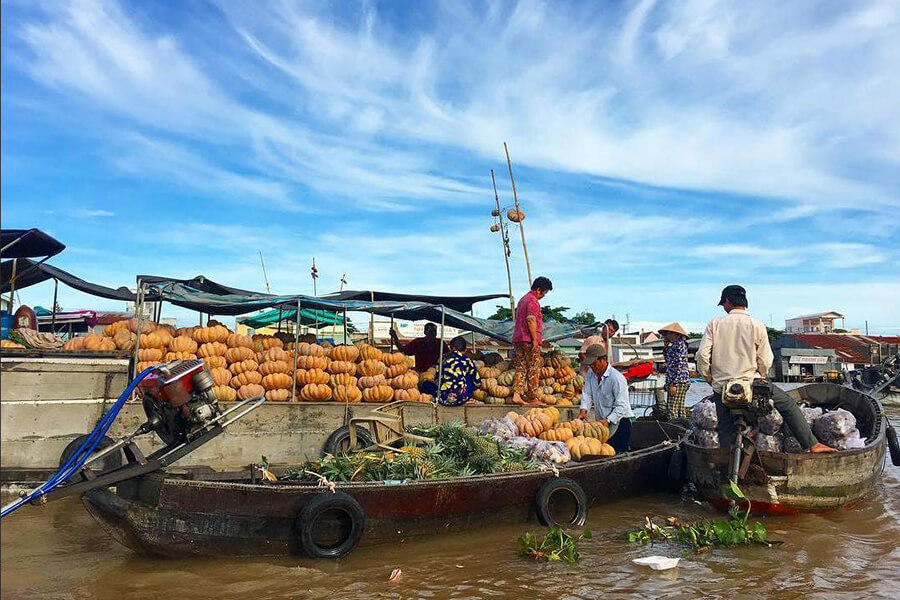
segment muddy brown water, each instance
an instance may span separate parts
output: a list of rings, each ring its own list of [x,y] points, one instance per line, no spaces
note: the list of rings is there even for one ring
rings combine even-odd
[[[590,511],[588,525],[595,537],[580,543],[582,558],[576,566],[532,563],[518,556],[516,540],[523,531],[539,532],[537,524],[513,525],[417,540],[401,540],[395,545],[360,549],[340,561],[314,561],[298,558],[149,559],[137,556],[108,537],[74,499],[39,507],[26,507],[2,521],[0,535],[0,593],[3,599],[182,599],[203,600],[309,598],[347,599],[378,598],[658,598],[851,599],[900,598],[900,469],[887,463],[883,478],[872,496],[858,508],[824,514],[762,519],[771,536],[785,541],[781,547],[717,550],[685,558],[675,571],[655,572],[632,564],[631,559],[654,554],[678,556],[677,546],[633,546],[624,540],[626,531],[639,525],[646,515],[676,515],[686,520],[717,516],[710,507],[675,495],[655,495],[596,507]],[[394,567],[403,570],[399,582],[387,581]]]

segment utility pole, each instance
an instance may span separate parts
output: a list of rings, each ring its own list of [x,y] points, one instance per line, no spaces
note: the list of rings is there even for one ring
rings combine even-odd
[[[259,254],[265,282],[267,293],[271,294],[271,290],[267,276],[267,274],[262,253],[260,249],[258,252]]]
[[[533,282],[526,242],[525,240],[524,227],[523,223],[524,219],[521,219],[518,223],[520,231],[527,272],[529,288]],[[517,197],[517,192],[512,170],[510,158],[506,142],[504,142],[504,149],[506,154],[514,198],[515,210],[521,214],[520,206]]]
[[[513,317],[515,316],[515,301],[512,288],[511,279],[511,274],[509,262],[509,257],[511,253],[509,247],[508,230],[504,224],[502,211],[500,205],[493,169],[491,169],[491,175],[493,188],[495,196],[495,203],[496,207],[494,213],[498,221],[499,232],[501,236],[501,243],[507,274],[509,295],[510,307]]]

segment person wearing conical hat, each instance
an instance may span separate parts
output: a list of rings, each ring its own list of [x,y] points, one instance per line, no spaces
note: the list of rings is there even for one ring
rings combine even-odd
[[[664,350],[666,386],[667,392],[666,412],[668,420],[689,417],[684,404],[687,392],[690,387],[690,374],[688,365],[687,334],[679,323],[673,322],[659,329],[659,333],[664,339]]]

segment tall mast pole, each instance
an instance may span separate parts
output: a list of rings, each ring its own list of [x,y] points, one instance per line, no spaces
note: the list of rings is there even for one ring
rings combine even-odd
[[[528,277],[529,287],[533,281],[525,238],[523,221],[521,219],[518,223],[520,231]],[[511,166],[511,162],[506,142],[504,142],[504,147],[508,163],[508,168],[513,190],[515,207],[516,211],[520,211],[520,208],[517,197],[517,192],[512,170]]]
[[[262,252],[259,249],[258,253],[259,253],[262,269],[264,276],[264,280],[266,285],[267,293],[271,294],[271,290],[267,276],[266,268],[265,266]]]
[[[509,294],[510,308],[513,315],[515,315],[515,302],[513,294],[509,261],[510,250],[509,250],[507,230],[503,221],[503,216],[500,205],[493,168],[491,174],[493,188],[495,195],[496,210],[498,214],[498,219],[501,237],[501,243],[507,274]]]

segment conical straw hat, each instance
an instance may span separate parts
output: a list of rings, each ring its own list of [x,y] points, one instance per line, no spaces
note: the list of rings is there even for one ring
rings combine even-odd
[[[674,322],[660,328],[658,331],[660,334],[664,334],[666,332],[673,332],[683,336],[686,338],[689,336],[678,322]]]

